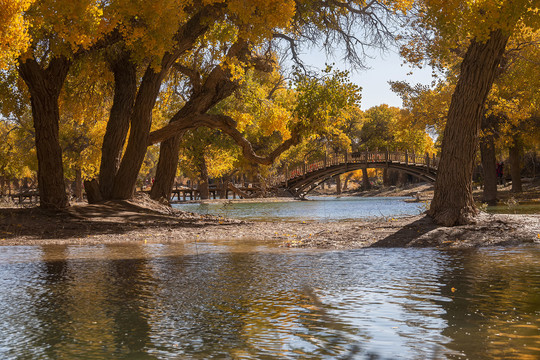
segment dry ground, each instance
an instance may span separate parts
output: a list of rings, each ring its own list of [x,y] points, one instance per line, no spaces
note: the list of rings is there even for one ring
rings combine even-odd
[[[335,222],[251,222],[231,220],[210,216],[202,216],[175,210],[150,200],[142,195],[133,201],[106,202],[98,205],[77,204],[64,211],[46,211],[35,207],[23,208],[8,207],[0,209],[0,245],[90,244],[121,243],[163,243],[193,241],[197,239],[206,240],[276,240],[289,247],[344,248],[375,247],[405,247],[409,246],[455,248],[533,243],[540,244],[540,215],[490,215],[483,213],[478,217],[476,224],[449,228],[435,225],[428,216],[421,215],[412,217],[371,221]]]

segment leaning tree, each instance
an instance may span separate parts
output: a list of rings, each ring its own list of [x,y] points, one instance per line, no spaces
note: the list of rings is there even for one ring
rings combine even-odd
[[[472,194],[472,177],[474,161],[478,145],[479,132],[485,111],[485,103],[499,69],[509,38],[516,35],[525,28],[536,28],[540,27],[539,0],[493,1],[488,0],[471,2],[456,0],[447,1],[430,0],[416,1],[418,17],[413,22],[416,27],[421,29],[421,36],[411,41],[404,52],[412,56],[416,50],[426,51],[433,61],[444,66],[449,56],[455,54],[456,44],[467,44],[461,63],[459,77],[451,100],[442,142],[441,156],[435,188],[435,194],[428,213],[440,224],[448,226],[464,224],[472,221],[477,213]]]

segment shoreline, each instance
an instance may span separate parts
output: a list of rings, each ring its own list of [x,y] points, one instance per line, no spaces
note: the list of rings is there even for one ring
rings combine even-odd
[[[0,246],[33,245],[83,245],[106,244],[154,244],[183,243],[197,240],[228,241],[274,241],[284,247],[334,249],[351,249],[371,247],[408,247],[463,248],[528,244],[540,244],[540,215],[493,215],[482,212],[476,219],[476,224],[451,227],[438,226],[425,214],[401,218],[326,222],[274,222],[231,220],[220,217],[183,212],[150,200],[144,196],[138,196],[134,201],[111,201],[96,205],[78,204],[62,211],[49,211],[38,208],[0,208]]]

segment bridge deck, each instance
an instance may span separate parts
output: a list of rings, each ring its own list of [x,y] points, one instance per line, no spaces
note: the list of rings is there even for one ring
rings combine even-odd
[[[296,167],[290,172],[286,169],[285,174],[281,182],[280,187],[285,188],[295,196],[303,197],[321,183],[334,176],[364,168],[390,168],[405,172],[431,182],[435,181],[438,159],[427,154],[423,156],[419,156],[415,153],[403,152],[360,152],[355,153],[346,153],[310,163],[305,163]]]

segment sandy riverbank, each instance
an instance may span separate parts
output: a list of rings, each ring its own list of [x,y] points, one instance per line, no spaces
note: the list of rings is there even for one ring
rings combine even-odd
[[[251,222],[225,219],[211,216],[204,216],[178,211],[151,201],[143,195],[132,201],[107,202],[99,205],[77,204],[64,211],[45,211],[38,208],[0,208],[0,245],[90,244],[127,243],[159,243],[186,242],[198,240],[253,240],[278,242],[287,247],[344,248],[379,247],[430,247],[457,248],[535,243],[540,244],[540,215],[490,215],[483,213],[478,217],[476,224],[449,228],[435,225],[428,216],[421,215],[405,218],[342,222]]]

